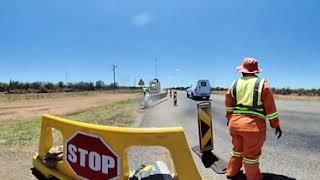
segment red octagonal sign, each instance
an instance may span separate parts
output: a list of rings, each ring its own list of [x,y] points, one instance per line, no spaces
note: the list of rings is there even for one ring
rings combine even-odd
[[[118,179],[121,173],[120,166],[120,159],[118,155],[114,151],[100,136],[86,133],[82,132],[77,132],[66,141],[67,153],[66,158],[69,165],[77,175],[83,178],[88,179]]]

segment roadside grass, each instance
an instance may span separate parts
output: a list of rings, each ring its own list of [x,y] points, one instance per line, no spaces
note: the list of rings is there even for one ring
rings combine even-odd
[[[108,105],[90,109],[79,113],[66,115],[63,117],[70,119],[78,120],[79,121],[97,124],[106,125],[110,125],[122,127],[126,127],[130,126],[134,123],[134,119],[132,117],[132,112],[129,111],[132,111],[138,104],[138,100],[137,98],[133,98]]]
[[[134,122],[135,117],[134,112],[138,104],[139,98],[133,98],[131,99],[125,100],[113,103],[108,105],[92,108],[85,111],[67,115],[63,116],[63,117],[74,120],[78,120],[84,122],[92,123],[96,124],[117,126],[122,127],[127,127],[131,126]],[[19,146],[26,145],[39,139],[41,126],[41,117],[28,121],[20,122],[13,124],[0,124],[0,145],[11,146]],[[53,131],[54,137],[58,137],[59,134],[58,131]],[[57,141],[61,143],[61,139]]]
[[[37,139],[40,133],[41,122],[39,117],[30,121],[24,122],[19,122],[15,124],[8,124],[0,125],[0,145],[24,145],[33,140]]]

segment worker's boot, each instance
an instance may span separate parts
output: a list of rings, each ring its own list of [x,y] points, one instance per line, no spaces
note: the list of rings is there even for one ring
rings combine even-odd
[[[242,169],[239,173],[234,176],[228,176],[227,174],[227,179],[234,180],[242,180],[244,176]]]

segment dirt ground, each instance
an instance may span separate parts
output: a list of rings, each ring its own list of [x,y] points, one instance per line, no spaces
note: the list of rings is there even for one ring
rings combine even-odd
[[[26,121],[39,117],[44,113],[56,115],[60,115],[73,114],[81,112],[91,108],[106,105],[133,97],[139,96],[139,94],[117,94],[115,95],[111,93],[96,93],[88,95],[80,95],[69,97],[63,97],[39,99],[25,100],[20,100],[9,102],[0,102],[0,124],[5,124]],[[38,147],[38,140],[25,146],[0,146],[0,179],[37,179],[32,174],[30,169],[32,166],[32,157]]]
[[[18,121],[29,120],[33,118],[38,117],[44,114],[62,115],[80,112],[86,109],[99,106],[109,104],[118,101],[126,99],[132,97],[137,96],[137,94],[116,94],[116,95],[109,93],[98,93],[93,95],[87,96],[63,97],[59,98],[39,99],[8,102],[0,102],[0,123],[10,123]]]
[[[22,148],[20,146],[19,148],[15,147],[6,147],[0,146],[0,178],[3,179],[36,179],[32,174],[32,172],[30,168],[32,167],[32,158],[38,146],[38,142],[35,142],[31,144]]]

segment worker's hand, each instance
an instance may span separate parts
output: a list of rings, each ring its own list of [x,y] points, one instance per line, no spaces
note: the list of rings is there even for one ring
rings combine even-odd
[[[278,128],[275,128],[275,133],[277,137],[277,139],[281,139],[280,138],[282,135],[282,131],[280,127],[276,127]]]

